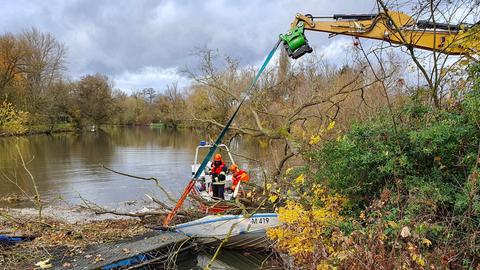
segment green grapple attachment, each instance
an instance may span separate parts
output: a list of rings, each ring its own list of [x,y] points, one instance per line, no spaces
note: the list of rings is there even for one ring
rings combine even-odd
[[[283,45],[287,52],[289,57],[295,59],[299,58],[305,54],[313,52],[313,49],[309,45],[307,40],[304,34],[304,26],[303,22],[299,22],[297,25],[285,34],[280,34],[280,38],[282,41]]]

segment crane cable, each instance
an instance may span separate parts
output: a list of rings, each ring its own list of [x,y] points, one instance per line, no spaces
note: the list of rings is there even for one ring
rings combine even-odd
[[[164,220],[163,225],[165,228],[169,226],[170,223],[182,205],[186,198],[193,188],[196,180],[200,177],[206,166],[208,162],[212,157],[222,140],[240,109],[243,104],[249,95],[251,91],[257,82],[259,78],[272,58],[281,42],[281,40],[279,39],[269,53],[266,58],[264,62],[254,78],[248,87],[243,93],[243,97],[237,107],[233,114],[228,121],[217,138],[212,146],[194,175],[190,180],[177,203]]]

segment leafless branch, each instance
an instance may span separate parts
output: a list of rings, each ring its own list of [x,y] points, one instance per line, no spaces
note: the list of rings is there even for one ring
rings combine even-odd
[[[177,200],[173,198],[167,190],[161,186],[158,179],[154,177],[143,177],[129,174],[117,171],[109,168],[101,164],[102,167],[107,170],[117,174],[133,178],[141,180],[152,181],[154,181],[156,186],[166,195],[169,200],[175,204],[177,201]]]

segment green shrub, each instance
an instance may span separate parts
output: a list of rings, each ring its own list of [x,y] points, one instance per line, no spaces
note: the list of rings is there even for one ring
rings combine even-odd
[[[413,101],[396,110],[396,125],[393,125],[391,118],[386,113],[368,122],[354,124],[349,132],[336,140],[327,142],[318,150],[311,153],[316,171],[316,181],[326,182],[328,186],[349,197],[354,206],[361,209],[375,198],[386,188],[397,191],[405,206],[406,213],[412,215],[429,212],[454,212],[461,213],[466,211],[465,192],[467,188],[468,177],[476,167],[478,149],[480,141],[479,117],[480,99],[480,83],[479,76],[480,68],[475,68],[473,74],[475,83],[471,91],[465,94],[459,105],[446,109],[435,109]]]
[[[480,226],[480,64],[471,68],[470,81],[471,87],[447,103],[446,107],[440,109],[426,106],[414,98],[394,110],[395,125],[389,111],[367,122],[353,124],[350,130],[336,140],[326,142],[317,149],[309,153],[311,162],[310,167],[316,181],[347,197],[351,207],[343,213],[350,217],[339,226],[342,232],[350,235],[357,257],[373,256],[370,251],[389,262],[399,257],[410,258],[417,264],[452,269],[477,269],[480,264],[480,239],[478,235]],[[409,231],[408,236],[400,236],[404,229]],[[394,266],[385,266],[388,270]]]

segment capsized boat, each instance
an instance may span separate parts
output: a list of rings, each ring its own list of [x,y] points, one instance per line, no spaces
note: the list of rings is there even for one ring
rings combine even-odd
[[[276,213],[258,213],[251,215],[211,215],[189,222],[177,225],[172,228],[179,232],[181,232],[190,237],[196,238],[197,241],[203,244],[217,244],[225,240],[223,247],[241,249],[269,249],[270,243],[266,236],[266,230],[273,228],[279,225],[278,216]]]

